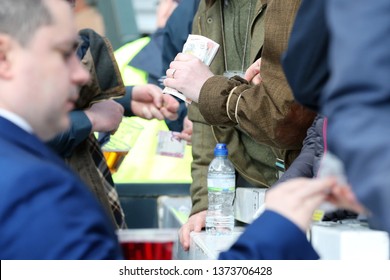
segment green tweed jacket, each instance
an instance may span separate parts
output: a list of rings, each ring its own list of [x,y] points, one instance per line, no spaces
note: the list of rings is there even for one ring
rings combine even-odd
[[[229,157],[241,177],[254,186],[266,188],[273,184],[277,179],[277,172],[275,165],[277,158],[283,159],[288,166],[298,154],[307,130],[314,118],[314,113],[308,111],[295,102],[291,91],[284,76],[280,63],[281,54],[287,46],[288,36],[301,0],[257,0],[255,16],[251,23],[251,34],[250,56],[251,62],[255,62],[258,58],[262,57],[261,73],[263,81],[259,86],[250,86],[243,80],[237,77],[228,80],[221,76],[215,76],[208,80],[202,88],[198,104],[194,104],[189,107],[189,116],[193,123],[193,153],[191,194],[193,203],[192,214],[207,209],[207,167],[213,157],[212,153],[216,142],[228,143]],[[194,20],[193,33],[205,36],[221,44],[222,40],[222,34],[220,21],[221,5],[220,1],[202,1]],[[209,68],[216,75],[222,75],[224,71],[224,60],[223,45]]]
[[[111,44],[108,40],[90,29],[82,29],[79,34],[88,42],[86,52],[82,60],[82,63],[90,73],[91,77],[90,81],[80,89],[80,95],[76,105],[76,109],[84,109],[90,107],[94,102],[121,97],[125,94],[125,89],[113,52]],[[65,158],[66,163],[76,172],[96,196],[98,200],[105,209],[115,226],[122,227],[117,222],[113,212],[112,201],[115,201],[115,206],[120,213],[117,215],[122,215],[123,213],[118,200],[116,191],[99,145],[92,133],[89,138],[86,139],[77,146],[70,157]],[[99,171],[95,162],[96,157],[100,158],[100,168]],[[106,193],[109,190],[111,197]]]

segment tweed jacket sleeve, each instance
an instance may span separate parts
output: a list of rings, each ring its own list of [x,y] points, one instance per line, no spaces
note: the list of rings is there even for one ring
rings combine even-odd
[[[265,35],[262,53],[261,71],[262,81],[258,86],[249,85],[245,80],[235,77],[228,80],[221,76],[214,76],[205,83],[201,90],[199,98],[199,110],[207,122],[212,125],[238,126],[258,142],[280,149],[300,149],[307,130],[313,121],[315,114],[295,102],[290,88],[284,75],[280,61],[282,54],[286,48],[290,31],[301,0],[279,1],[277,0],[268,5],[265,16]]]

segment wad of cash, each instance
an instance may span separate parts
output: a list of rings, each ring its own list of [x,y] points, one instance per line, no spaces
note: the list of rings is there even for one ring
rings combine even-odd
[[[200,35],[194,35],[190,34],[187,39],[186,43],[184,44],[182,52],[188,54],[190,54],[200,59],[204,63],[209,66],[214,58],[219,48],[219,44],[208,38]],[[170,94],[179,98],[183,100],[188,103],[191,103],[192,101],[184,96],[184,95],[175,89],[169,87],[165,87],[162,93]]]

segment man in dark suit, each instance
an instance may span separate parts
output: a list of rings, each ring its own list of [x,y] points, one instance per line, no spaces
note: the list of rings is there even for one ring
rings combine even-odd
[[[78,87],[86,83],[90,76],[80,64],[75,52],[77,45],[77,34],[69,4],[61,0],[2,0],[0,13],[0,165],[3,175],[0,180],[0,259],[113,259],[122,258],[113,227],[108,217],[86,186],[66,167],[62,160],[42,143],[69,127],[69,111],[73,109],[78,96]]]
[[[301,103],[318,111],[328,117],[328,148],[344,162],[348,179],[359,201],[370,211],[369,222],[371,227],[384,230],[390,233],[390,218],[389,214],[390,196],[390,146],[389,142],[390,128],[388,124],[390,119],[390,22],[389,18],[390,4],[389,0],[379,0],[368,4],[362,0],[333,0],[323,1],[303,0],[296,19],[283,65],[289,82],[296,98]]]

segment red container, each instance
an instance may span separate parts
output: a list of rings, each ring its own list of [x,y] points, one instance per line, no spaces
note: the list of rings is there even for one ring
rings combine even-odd
[[[126,229],[124,230],[118,230],[117,233],[123,252],[125,259],[132,260],[172,260],[174,247],[178,237],[178,229]]]

